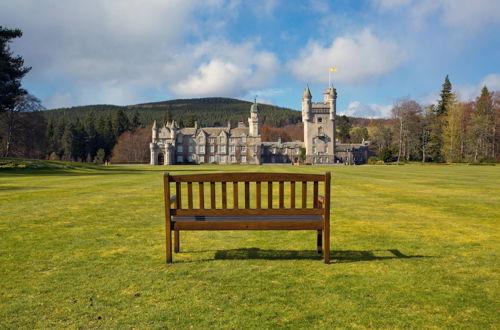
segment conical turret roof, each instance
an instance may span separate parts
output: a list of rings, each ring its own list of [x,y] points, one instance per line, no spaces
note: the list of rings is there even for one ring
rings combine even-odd
[[[307,86],[304,92],[304,98],[308,98],[311,99],[312,97],[309,87]]]

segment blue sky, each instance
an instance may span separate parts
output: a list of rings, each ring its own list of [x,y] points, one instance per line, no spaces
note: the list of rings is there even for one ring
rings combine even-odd
[[[332,78],[338,93],[338,113],[366,117],[385,117],[390,115],[391,105],[400,97],[410,97],[424,104],[435,102],[445,76],[449,74],[454,90],[462,101],[476,97],[483,84],[492,90],[500,90],[500,0],[367,0],[363,1],[221,0],[145,0],[87,1],[23,0],[0,2],[0,20],[4,26],[23,29],[24,36],[12,43],[12,50],[23,57],[33,69],[23,80],[24,86],[49,108],[90,104],[132,104],[180,98],[223,96],[251,100],[255,94],[261,102],[299,109],[304,86],[310,85],[314,101],[321,100],[321,92],[328,84],[328,67],[338,67]]]

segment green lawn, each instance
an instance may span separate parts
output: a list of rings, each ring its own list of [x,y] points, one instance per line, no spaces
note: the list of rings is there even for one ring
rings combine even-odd
[[[499,286],[500,170],[499,166],[406,166],[317,167],[267,166],[178,166],[170,167],[132,166],[0,170],[0,328],[199,328],[353,328],[499,328]],[[162,173],[166,170],[178,174],[194,171],[285,171],[319,173],[332,170],[332,264],[324,265],[315,250],[315,233],[298,231],[182,232],[181,253],[174,255],[174,264],[164,264],[164,233],[162,195]]]

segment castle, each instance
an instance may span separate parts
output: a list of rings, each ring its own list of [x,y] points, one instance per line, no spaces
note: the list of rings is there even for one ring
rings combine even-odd
[[[368,143],[354,144],[344,144],[336,143],[336,105],[337,93],[335,88],[326,88],[323,92],[323,102],[314,103],[308,86],[302,98],[302,119],[304,127],[304,141],[284,142],[262,142],[258,115],[259,107],[255,101],[251,106],[248,121],[248,126],[241,122],[234,128],[229,124],[225,127],[198,127],[197,123],[192,127],[179,128],[175,121],[169,122],[162,127],[158,127],[155,120],[152,130],[152,142],[150,143],[151,165],[168,165],[193,163],[240,164],[283,163],[298,162],[303,156],[301,151],[305,148],[305,162],[312,164],[361,164],[366,163],[368,156]]]

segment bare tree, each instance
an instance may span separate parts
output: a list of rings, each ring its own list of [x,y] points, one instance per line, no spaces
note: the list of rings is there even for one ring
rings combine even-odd
[[[395,130],[398,141],[398,151],[397,162],[399,163],[402,158],[409,160],[413,152],[419,149],[420,141],[419,137],[421,129],[420,128],[421,123],[420,116],[422,109],[420,105],[416,101],[405,98],[397,101],[393,107],[392,111],[392,115],[396,125]]]

